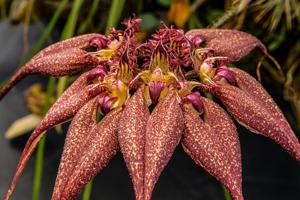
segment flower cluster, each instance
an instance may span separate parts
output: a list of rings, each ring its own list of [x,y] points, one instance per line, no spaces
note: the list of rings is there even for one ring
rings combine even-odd
[[[152,191],[162,171],[170,159],[177,145],[181,143],[189,156],[209,173],[226,186],[235,200],[243,200],[242,188],[241,159],[240,145],[236,128],[228,112],[241,124],[253,132],[271,138],[291,154],[296,160],[300,162],[300,144],[281,111],[259,82],[241,69],[229,67],[229,63],[239,60],[257,46],[272,60],[265,47],[258,39],[246,33],[234,30],[216,29],[198,29],[187,32],[160,24],[160,29],[145,42],[140,41],[138,37],[140,19],[130,19],[122,23],[126,26],[124,30],[111,29],[108,36],[97,34],[87,34],[53,44],[40,52],[17,72],[0,92],[0,99],[20,80],[28,74],[39,73],[55,76],[63,76],[83,72],[52,106],[30,137],[21,156],[14,178],[5,198],[9,199],[22,172],[30,156],[41,138],[49,128],[73,118],[69,128],[52,197],[52,200],[67,199],[74,199],[85,185],[102,169],[120,149],[122,153],[132,180],[137,200],[150,200]],[[203,96],[209,92],[226,107],[227,112],[212,100]],[[105,117],[99,122],[96,117],[99,113]]]

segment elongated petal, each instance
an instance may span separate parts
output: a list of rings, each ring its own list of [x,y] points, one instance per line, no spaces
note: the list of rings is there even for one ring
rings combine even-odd
[[[239,142],[237,136],[236,130],[233,123],[224,111],[213,102],[204,99],[204,121],[199,117],[199,113],[195,111],[193,107],[189,107],[185,106],[184,110],[185,128],[182,144],[185,150],[197,164],[201,166],[213,176],[227,187],[235,200],[242,200],[243,198],[241,184],[242,180],[241,175],[241,162]]]
[[[28,65],[25,65],[26,70],[30,73],[36,73],[47,74],[55,76],[61,76],[68,75],[72,73],[77,72],[85,68],[86,69],[92,65],[96,65],[99,63],[99,59],[85,51],[78,48],[68,48],[70,49],[63,50],[57,53],[52,54],[48,56],[42,57],[38,59],[35,59],[28,63]]]
[[[63,94],[54,104],[49,110],[41,122],[38,126],[33,132],[26,144],[23,151],[19,161],[15,175],[8,191],[6,195],[5,199],[9,199],[21,174],[22,173],[27,162],[30,156],[41,138],[45,133],[46,130],[73,117],[82,106],[90,99],[94,97],[89,93],[90,86],[86,86],[86,74],[84,74],[76,80]]]
[[[33,57],[35,59],[47,56],[61,51],[70,48],[82,48],[87,47],[92,39],[97,37],[101,37],[103,35],[95,33],[89,33],[91,34],[86,34],[78,36],[72,38],[57,42],[49,46],[42,50]]]
[[[68,131],[62,156],[59,168],[59,171],[56,180],[53,194],[53,198],[58,197],[55,199],[60,199],[59,197],[62,192],[67,181],[68,181],[69,175],[72,171],[74,167],[74,163],[77,163],[77,158],[86,143],[88,137],[87,137],[91,130],[96,124],[96,113],[95,113],[97,105],[95,100],[90,100],[87,104],[80,109],[73,119]]]
[[[196,30],[191,30],[186,33],[186,35],[190,40],[195,36],[201,36],[204,41],[206,48],[212,48],[215,52],[216,56],[225,56],[229,57],[230,61],[237,61],[245,56],[252,50],[256,47],[260,48],[264,53],[268,55],[266,47],[255,37],[247,33],[235,30],[223,29],[194,29]]]
[[[63,189],[56,193],[52,196],[52,200],[56,200],[65,199],[65,200],[74,199],[80,192],[85,184],[87,184],[100,170],[106,166],[112,157],[116,154],[119,149],[117,134],[118,125],[122,112],[121,108],[113,111],[106,115],[102,121],[92,128],[90,132],[84,137],[87,137],[84,146],[82,146],[81,151],[76,155],[74,154],[70,155],[72,158],[69,166],[70,170],[66,181],[64,181],[65,185],[61,186]],[[70,149],[66,149],[63,151],[72,151],[75,145],[69,144],[65,145]],[[68,142],[72,142],[74,140],[69,138]],[[65,165],[62,162],[61,165]],[[66,157],[63,159],[67,159]]]
[[[274,140],[290,153],[296,160],[300,161],[300,145],[298,140],[293,131],[288,124],[284,118],[278,118],[279,115],[274,115],[272,109],[266,105],[264,105],[258,100],[253,99],[249,94],[238,88],[233,86],[227,85],[220,85],[219,87],[214,89],[214,94],[221,100],[228,110],[237,120],[240,123],[250,130],[258,134],[260,134],[270,138]]]
[[[181,138],[182,133],[184,124],[182,112],[177,99],[175,95],[174,91],[170,91],[167,95],[162,101],[158,103],[154,110],[151,114],[148,121],[146,133],[145,156],[145,173],[144,186],[145,200],[150,200],[152,191],[156,182],[157,182],[158,178],[165,166],[166,166],[172,155]]]
[[[221,171],[222,175],[219,175],[218,179],[222,181],[224,185],[226,185],[234,198],[237,199],[243,199],[242,190],[242,176],[241,159],[241,155],[240,144],[237,131],[235,126],[233,122],[230,117],[219,105],[212,101],[203,97],[202,99],[204,106],[204,122],[214,129],[217,136],[220,140],[222,145],[223,145],[222,150],[226,153],[224,158],[227,162],[226,166],[220,166]]]
[[[83,48],[88,46],[91,39],[96,37],[100,37],[103,35],[95,33],[90,33],[92,34],[86,34],[75,37],[58,42],[51,45],[42,50],[34,56],[28,64],[34,60],[51,55],[52,54],[56,54],[67,49],[72,48]],[[25,76],[30,72],[24,69],[16,72],[16,74],[10,79],[9,83],[7,83],[5,87],[1,89],[0,94],[0,100],[2,99],[11,88]],[[25,68],[26,64],[25,66],[22,68]]]
[[[73,117],[83,105],[95,96],[95,94],[90,92],[94,86],[92,85],[87,85],[86,73],[78,78],[63,94],[53,105],[46,114],[39,126],[35,129],[34,133],[40,133],[58,124],[66,121]]]
[[[289,126],[282,112],[278,106],[276,104],[272,98],[259,82],[253,77],[246,72],[240,69],[236,68],[230,68],[230,70],[234,72],[235,78],[236,78],[237,86],[255,100],[271,112],[272,112],[273,116],[284,123],[285,123]]]
[[[62,76],[71,74],[79,71],[85,68],[87,69],[92,65],[97,65],[99,62],[98,58],[90,54],[85,51],[78,48],[72,48],[64,50],[57,53],[52,53],[51,55],[42,57],[35,59],[35,58],[30,61],[18,70],[8,82],[0,91],[0,101],[14,85],[27,75],[29,74],[36,73],[46,74],[54,76]]]
[[[133,183],[137,200],[144,200],[143,196],[144,171],[144,162],[145,144],[145,140],[146,128],[148,120],[150,114],[147,105],[146,101],[143,95],[143,88],[140,88],[129,100],[123,112],[119,125],[118,135],[118,139],[120,144],[121,151],[125,160],[128,169]]]

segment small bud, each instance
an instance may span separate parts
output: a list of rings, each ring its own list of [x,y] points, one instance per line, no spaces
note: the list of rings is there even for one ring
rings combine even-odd
[[[216,73],[216,74],[213,78],[214,81],[219,81],[223,78],[225,78],[229,84],[234,85],[236,85],[236,80],[234,72],[229,69],[229,68],[224,65],[219,67],[218,66]]]
[[[201,68],[201,66],[206,59],[214,56],[214,50],[210,48],[199,48],[194,51],[192,61],[193,59],[194,69],[197,71],[195,72],[199,72],[199,68]]]
[[[98,66],[89,71],[88,75],[87,76],[87,81],[89,82],[99,77],[102,82],[103,78],[107,75],[107,72],[104,66],[102,65],[98,65]]]
[[[194,36],[191,40],[192,44],[193,44],[194,48],[200,48],[201,44],[205,43],[204,42],[203,38],[199,35]]]
[[[103,114],[107,114],[111,109],[112,105],[116,102],[117,98],[111,98],[107,92],[104,92],[99,95],[98,102],[100,110]]]
[[[193,106],[200,114],[203,113],[203,103],[201,99],[201,96],[199,92],[194,92],[184,97],[183,98],[183,103],[191,103]]]
[[[96,50],[98,50],[102,49],[106,47],[108,42],[108,38],[106,36],[102,35],[95,37],[90,40],[89,45],[90,47],[94,47],[98,49]]]
[[[160,96],[161,92],[163,89],[165,85],[165,84],[159,81],[157,82],[149,82],[148,85],[150,92],[150,97],[153,104],[157,104]]]
[[[206,59],[205,59],[203,63],[201,65],[199,70],[200,76],[201,79],[204,80],[208,78],[210,79],[214,77],[216,73],[216,70],[220,67],[218,66],[226,65],[228,62],[229,61],[227,57],[210,57]]]

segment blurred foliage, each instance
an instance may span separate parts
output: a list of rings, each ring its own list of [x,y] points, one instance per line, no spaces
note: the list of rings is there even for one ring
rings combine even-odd
[[[43,110],[45,106],[46,106],[47,100],[48,102],[46,93],[41,84],[33,84],[25,93],[25,100],[27,108],[33,113],[42,117],[44,110]]]
[[[255,17],[254,18],[255,22],[262,23],[264,27],[269,29],[271,31],[275,30],[278,26],[282,26],[282,24],[286,24],[285,25],[288,30],[292,30],[293,26],[293,22],[295,26],[299,25],[300,21],[300,2],[296,0],[274,0],[270,1],[266,0],[258,0],[253,2],[250,6],[251,11]]]
[[[30,88],[26,90],[25,95],[25,102],[26,106],[31,113],[18,119],[14,121],[4,134],[6,139],[12,139],[27,133],[35,128],[41,121],[45,106],[47,101],[47,97],[46,93],[41,84],[33,84]]]
[[[184,27],[185,24],[190,16],[192,9],[191,11],[191,7],[189,4],[186,0],[173,0],[168,13],[168,19],[172,22],[178,27],[180,28]]]
[[[29,114],[25,116],[18,119],[14,121],[4,134],[5,138],[8,139],[13,139],[17,137],[21,136],[29,132],[30,131],[34,130],[37,125],[41,122],[42,118],[39,116],[35,114]]]
[[[251,73],[261,71],[263,82],[274,84],[278,87],[282,88],[282,94],[285,100],[289,101],[294,112],[295,120],[296,124],[300,125],[299,91],[299,55],[300,50],[298,37],[300,33],[300,2],[296,0],[226,0],[222,1],[204,0],[115,0],[41,0],[37,1],[33,0],[0,0],[0,5],[1,19],[8,18],[9,21],[15,24],[24,24],[25,30],[29,23],[39,23],[44,30],[43,34],[37,44],[31,48],[30,57],[36,53],[49,39],[54,28],[62,31],[61,39],[67,38],[73,35],[81,34],[89,32],[108,32],[109,28],[117,25],[120,20],[126,18],[134,16],[143,18],[142,27],[146,32],[141,34],[141,38],[154,31],[158,27],[161,20],[167,23],[186,30],[196,28],[203,28],[207,27],[218,28],[233,28],[248,32],[256,36],[264,42],[271,53],[278,61],[281,65],[285,74],[286,78],[283,80],[271,61],[259,59],[262,54],[256,54],[248,56],[239,63],[243,68]],[[59,89],[60,93],[65,88],[66,80]],[[27,30],[24,33],[24,45],[27,45],[26,38]],[[261,61],[261,68],[256,69],[258,61]]]

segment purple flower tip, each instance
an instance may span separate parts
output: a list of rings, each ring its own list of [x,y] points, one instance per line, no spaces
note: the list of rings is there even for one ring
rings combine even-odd
[[[230,70],[227,66],[223,65],[219,67],[218,66],[216,73],[216,74],[213,78],[214,81],[218,81],[222,79],[223,78],[225,78],[228,82],[228,83],[232,85],[236,85],[236,81],[235,77],[234,72]]]
[[[159,81],[157,82],[149,82],[148,85],[150,92],[150,97],[153,104],[157,104],[159,99],[160,94],[163,89],[165,85],[165,84]]]
[[[99,95],[98,99],[98,103],[100,111],[104,114],[107,114],[110,110],[112,106],[117,100],[117,98],[111,98],[107,92],[103,92]]]
[[[98,77],[99,77],[102,82],[103,78],[107,75],[107,72],[104,66],[102,65],[98,65],[98,66],[89,71],[89,74],[88,72],[87,78],[88,82],[92,81],[93,80]]]
[[[99,50],[106,47],[108,42],[109,41],[107,37],[103,35],[102,35],[95,37],[90,40],[89,45],[90,47],[94,47],[98,49],[96,50]]]
[[[192,44],[193,44],[194,48],[199,48],[202,43],[204,42],[203,38],[199,35],[194,36],[191,40]]]
[[[203,103],[201,99],[201,96],[199,92],[194,92],[188,95],[183,98],[183,103],[191,103],[193,106],[200,114],[203,113]]]

